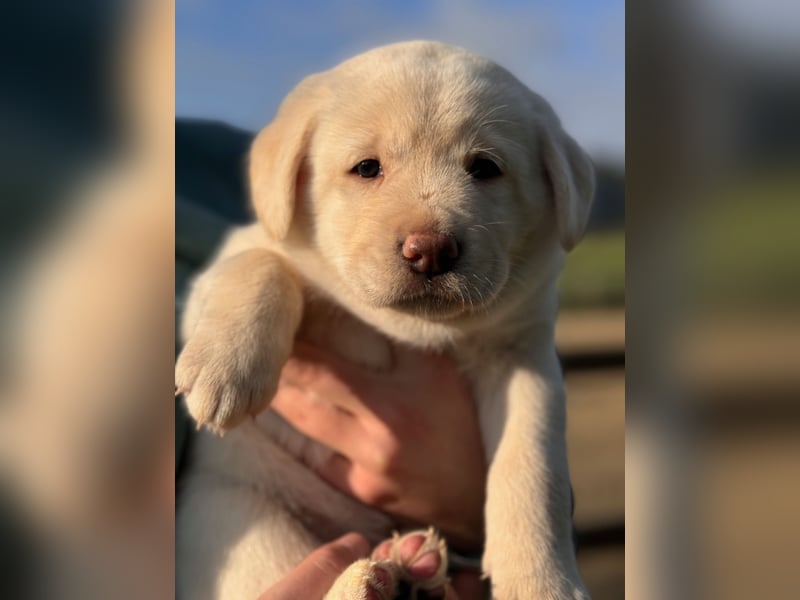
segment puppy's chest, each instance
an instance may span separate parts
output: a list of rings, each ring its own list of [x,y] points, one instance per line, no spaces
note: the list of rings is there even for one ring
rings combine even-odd
[[[377,371],[389,369],[393,363],[391,343],[385,336],[314,290],[306,289],[304,293],[304,313],[297,337],[331,351],[349,361]]]
[[[400,342],[363,321],[323,294],[311,288],[305,288],[304,293],[304,309],[302,321],[297,334],[298,338],[330,351],[351,362],[376,371],[386,371],[394,366],[394,345]],[[458,344],[447,344],[441,350],[449,354],[465,374],[475,371],[485,371],[488,363],[493,363],[499,354],[502,354],[505,348],[490,343],[490,332],[486,331],[470,336],[464,336]]]

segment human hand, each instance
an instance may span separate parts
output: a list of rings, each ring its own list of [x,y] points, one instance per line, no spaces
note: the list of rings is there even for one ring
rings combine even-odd
[[[368,556],[370,549],[369,543],[361,534],[349,533],[316,549],[280,581],[260,596],[258,600],[295,600],[301,597],[309,600],[321,600],[342,572],[351,564],[357,560]]]
[[[465,384],[452,361],[445,356],[395,347],[395,366],[388,372],[376,372],[350,363],[331,353],[298,341],[292,356],[284,367],[278,392],[270,405],[297,429],[336,451],[330,461],[318,468],[318,474],[335,487],[363,502],[390,514],[403,528],[433,524],[446,536],[450,545],[462,551],[475,551],[482,547],[486,467],[476,411]]]

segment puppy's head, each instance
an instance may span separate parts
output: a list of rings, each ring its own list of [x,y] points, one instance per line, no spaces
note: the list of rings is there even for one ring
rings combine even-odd
[[[354,293],[371,305],[423,314],[430,318],[446,318],[487,307],[512,280],[529,275],[534,258],[570,249],[579,241],[588,218],[594,183],[591,162],[564,130],[550,107],[500,66],[460,49],[429,42],[412,42],[384,47],[353,58],[332,70],[306,79],[286,98],[275,120],[256,139],[251,156],[251,184],[256,211],[269,233],[278,240],[299,229]]]

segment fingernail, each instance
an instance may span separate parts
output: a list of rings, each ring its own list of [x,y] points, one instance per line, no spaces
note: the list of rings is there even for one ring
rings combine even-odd
[[[335,540],[334,544],[346,548],[351,551],[358,557],[366,557],[369,553],[370,549],[370,545],[367,539],[363,535],[352,532],[346,534]]]

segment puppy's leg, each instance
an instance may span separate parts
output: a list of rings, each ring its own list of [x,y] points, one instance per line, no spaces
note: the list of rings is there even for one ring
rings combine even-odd
[[[445,543],[432,528],[410,532],[402,536],[396,534],[392,538],[381,543],[376,547],[371,558],[358,561],[349,567],[342,573],[326,596],[326,600],[393,600],[402,588],[408,588],[408,597],[414,600],[418,597],[418,591],[424,590],[429,598],[444,597],[447,567],[446,550]]]
[[[485,446],[490,464],[488,479],[486,514],[487,531],[483,567],[492,580],[493,598],[500,600],[585,600],[589,598],[578,572],[571,533],[570,494],[566,452],[563,386],[555,353],[550,350],[541,353],[534,369],[521,366],[507,368],[504,375],[495,378],[478,394]],[[503,391],[504,397],[500,397],[487,386]]]
[[[379,561],[368,559],[361,559],[350,565],[337,579],[334,584],[325,596],[325,600],[394,600],[398,590],[398,573],[396,565],[389,560]]]
[[[176,553],[176,597],[185,600],[236,600],[257,598],[278,581],[321,543],[279,500],[272,499],[256,486],[242,485],[234,478],[213,471],[214,466],[205,462],[183,480],[175,527]],[[209,451],[234,453],[212,442],[226,443],[230,435],[223,440],[200,441],[204,453]]]
[[[302,312],[302,295],[299,283],[278,257],[270,251],[258,248],[246,250],[222,260],[201,276],[195,285],[187,314],[191,321],[186,328],[188,338],[176,366],[176,385],[178,392],[187,393],[186,400],[189,411],[199,426],[205,424],[214,430],[221,431],[232,428],[248,415],[255,415],[262,411],[276,391],[280,370],[289,355]]]

